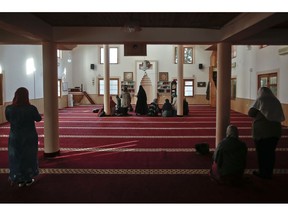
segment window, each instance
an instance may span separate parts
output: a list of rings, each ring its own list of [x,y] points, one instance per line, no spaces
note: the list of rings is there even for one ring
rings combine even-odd
[[[61,97],[62,93],[62,80],[60,79],[58,79],[58,97]]]
[[[1,72],[3,71],[0,70],[0,105],[3,105],[3,74]]]
[[[119,93],[119,79],[110,79],[110,95],[118,95]],[[98,81],[98,94],[100,95],[104,95],[104,80],[103,78],[99,78]]]
[[[231,81],[231,99],[234,100],[236,99],[236,85],[237,81],[236,83],[236,78],[232,78]]]
[[[231,56],[232,58],[236,58],[237,54],[237,47],[234,45],[232,45],[231,48]]]
[[[58,59],[62,59],[63,54],[62,50],[58,50],[57,48],[57,57]]]
[[[262,74],[258,75],[258,90],[261,87],[266,87],[270,88],[274,95],[277,96],[277,73],[271,73],[267,74]]]
[[[118,48],[116,47],[110,47],[109,50],[109,58],[110,64],[118,64]],[[102,46],[100,49],[100,63],[103,64],[104,62],[104,49]]]
[[[187,97],[193,97],[194,95],[194,82],[193,78],[192,80],[185,79],[184,82],[184,96]]]
[[[183,46],[183,63],[186,64],[193,64],[194,62],[194,49],[193,47]],[[177,64],[178,60],[178,47],[175,47],[174,54],[174,63]]]

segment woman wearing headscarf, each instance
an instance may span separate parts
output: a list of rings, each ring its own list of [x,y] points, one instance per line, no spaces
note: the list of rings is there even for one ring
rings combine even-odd
[[[140,84],[137,96],[137,100],[135,110],[136,115],[146,115],[148,113],[147,96],[145,91],[143,87],[142,88],[142,84],[141,86]]]
[[[183,100],[183,115],[189,115],[189,105],[185,97]]]
[[[158,105],[158,99],[157,98],[153,99],[153,103],[152,101],[151,104],[149,106],[147,115],[150,116],[158,116],[158,115],[161,111]]]
[[[247,147],[245,143],[239,139],[239,135],[237,127],[233,125],[228,125],[226,132],[226,137],[218,144],[216,149],[213,155],[213,162],[212,167],[210,172],[210,176],[214,179],[222,183],[235,184],[241,183],[246,165]]]
[[[38,111],[36,107],[30,104],[29,99],[29,93],[27,89],[23,87],[21,87],[16,90],[13,100],[12,104],[7,106],[5,110],[5,115],[7,120],[10,124],[10,130],[8,142],[8,146],[9,168],[10,169],[9,176],[9,180],[13,183],[17,183],[19,187],[30,186],[34,182],[33,178],[39,174],[38,163],[38,136],[35,125],[35,121],[39,122],[42,118]]]
[[[116,115],[121,115],[122,114],[121,107],[121,99],[118,94],[117,96],[116,94],[116,110],[115,111]]]
[[[258,95],[256,100],[249,110],[248,115],[253,118],[253,125],[252,132],[257,154],[258,160],[258,165],[259,171],[254,171],[253,174],[261,178],[267,179],[271,179],[273,175],[273,171],[275,162],[275,150],[279,140],[281,137],[281,131],[282,129],[281,122],[285,120],[285,117],[283,111],[282,106],[280,102],[274,95],[271,90],[267,87],[261,87],[258,91]]]
[[[165,117],[172,117],[173,115],[173,109],[171,103],[170,104],[169,99],[165,99],[165,102],[162,107],[162,116]]]
[[[128,111],[130,110],[128,110],[131,105],[131,96],[128,90],[127,86],[125,86],[122,93],[120,97],[121,99],[121,111],[123,116],[128,116]]]
[[[116,104],[111,95],[110,97],[110,115],[113,116],[115,115],[116,109]]]
[[[171,102],[173,109],[173,115],[176,116],[177,116],[177,96],[174,96],[172,100],[172,104]]]

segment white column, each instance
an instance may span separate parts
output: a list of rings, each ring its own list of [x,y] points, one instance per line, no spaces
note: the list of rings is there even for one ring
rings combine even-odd
[[[104,46],[103,44],[104,56],[104,110],[106,114],[106,115],[110,115],[111,111],[110,110],[110,75],[109,58],[109,46],[105,44]]]
[[[58,113],[58,84],[57,61],[57,47],[55,43],[48,42],[43,44],[43,71],[44,77],[43,81],[44,89],[44,156],[49,157],[53,157],[59,154],[60,151],[59,146],[59,136]]]
[[[230,122],[230,111],[231,107],[230,103],[231,91],[231,44],[227,43],[218,43],[217,46],[217,60],[218,58],[217,67],[217,85],[216,118],[216,147],[222,139],[226,137],[226,129]]]
[[[183,105],[184,89],[183,82],[184,84],[183,77],[183,66],[184,58],[183,47],[182,45],[178,45],[177,47],[178,51],[178,55],[177,74],[177,116],[183,116]]]

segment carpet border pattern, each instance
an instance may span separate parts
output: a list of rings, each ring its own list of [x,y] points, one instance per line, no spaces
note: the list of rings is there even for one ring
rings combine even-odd
[[[209,169],[75,169],[47,168],[42,168],[44,169],[39,169],[41,175],[42,174],[76,174],[109,175],[208,175],[209,171]],[[274,169],[274,174],[283,174],[287,175],[288,173],[288,169]],[[6,168],[0,168],[0,174],[8,174],[10,169]],[[252,173],[255,169],[246,169],[244,174],[248,174],[251,175]]]

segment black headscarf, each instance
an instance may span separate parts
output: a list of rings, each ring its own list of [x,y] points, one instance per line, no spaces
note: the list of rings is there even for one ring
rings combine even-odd
[[[145,115],[148,113],[147,96],[145,91],[143,87],[142,88],[142,84],[141,86],[140,84],[137,96],[137,99],[135,111],[136,114]]]
[[[14,96],[12,104],[16,106],[29,105],[30,105],[29,98],[29,94],[28,90],[24,87],[21,87],[17,89]]]

